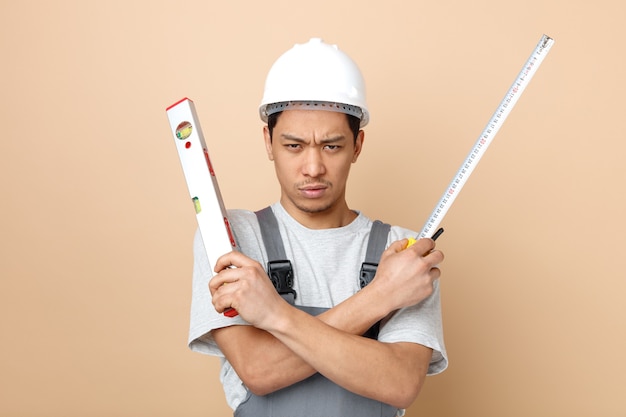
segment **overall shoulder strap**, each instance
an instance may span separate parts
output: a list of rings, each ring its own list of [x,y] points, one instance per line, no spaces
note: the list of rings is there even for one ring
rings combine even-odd
[[[391,226],[378,220],[373,222],[369,237],[365,260],[362,264],[359,276],[360,287],[363,288],[367,285],[374,279],[381,256],[386,246],[389,231]],[[374,340],[378,339],[381,321],[379,321],[364,333],[363,336]]]
[[[293,270],[291,262],[287,259],[277,220],[270,206],[255,212],[260,227],[262,239],[264,243],[268,257],[267,272],[275,288],[282,297],[291,304],[295,304],[296,292],[293,288]]]
[[[282,260],[286,259],[286,255],[278,226],[277,220],[270,206],[255,212],[260,228],[262,237],[269,260]]]
[[[389,231],[391,226],[378,220],[373,222],[368,242],[365,259],[362,265],[359,278],[360,282],[360,287],[363,288],[371,282],[375,275],[380,258],[386,246]]]

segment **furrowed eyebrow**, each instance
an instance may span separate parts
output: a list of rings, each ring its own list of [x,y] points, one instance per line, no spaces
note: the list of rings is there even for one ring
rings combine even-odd
[[[337,135],[339,136],[335,136],[323,139],[320,140],[320,144],[329,144],[339,142],[345,140],[345,136],[341,135]],[[306,140],[303,139],[299,137],[287,133],[285,134],[281,134],[281,138],[287,140],[289,140],[300,143],[306,143]]]
[[[305,140],[299,137],[291,135],[292,134],[281,134],[281,138],[287,140],[293,141],[301,143],[305,143]]]
[[[341,135],[337,136],[323,139],[319,142],[322,144],[329,144],[343,141],[345,140],[345,136]]]

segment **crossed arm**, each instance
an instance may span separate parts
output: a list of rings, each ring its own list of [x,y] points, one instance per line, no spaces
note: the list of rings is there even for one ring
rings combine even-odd
[[[418,395],[424,381],[432,353],[431,349],[415,343],[385,343],[359,336],[372,325],[397,309],[418,303],[432,293],[434,280],[441,275],[437,266],[443,259],[443,253],[434,249],[434,241],[424,238],[406,250],[406,240],[395,242],[383,253],[376,277],[371,284],[340,304],[316,317],[311,316],[286,303],[276,292],[261,265],[240,253],[232,252],[219,259],[215,269],[220,272],[209,283],[216,311],[222,312],[229,307],[235,308],[252,326],[232,326],[211,331],[217,344],[248,388],[258,395],[263,395],[290,385],[318,372],[350,391],[401,408],[407,408]],[[234,264],[237,268],[225,268]]]

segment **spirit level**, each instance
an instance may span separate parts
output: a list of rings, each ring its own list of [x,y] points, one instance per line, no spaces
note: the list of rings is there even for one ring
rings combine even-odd
[[[208,151],[193,102],[187,97],[166,108],[167,114],[192,203],[195,211],[198,224],[212,274],[216,262],[219,257],[237,248],[231,229],[215,173],[210,160]],[[234,309],[225,310],[224,314],[231,317],[237,314]]]

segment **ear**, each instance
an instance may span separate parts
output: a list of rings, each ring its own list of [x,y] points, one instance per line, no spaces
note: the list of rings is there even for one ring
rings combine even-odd
[[[263,131],[265,146],[269,161],[273,161],[274,159],[273,154],[272,141],[270,135],[268,126],[264,126]]]
[[[357,136],[355,143],[354,153],[352,163],[356,163],[359,156],[362,150],[363,145],[365,137],[364,131],[360,130]]]

